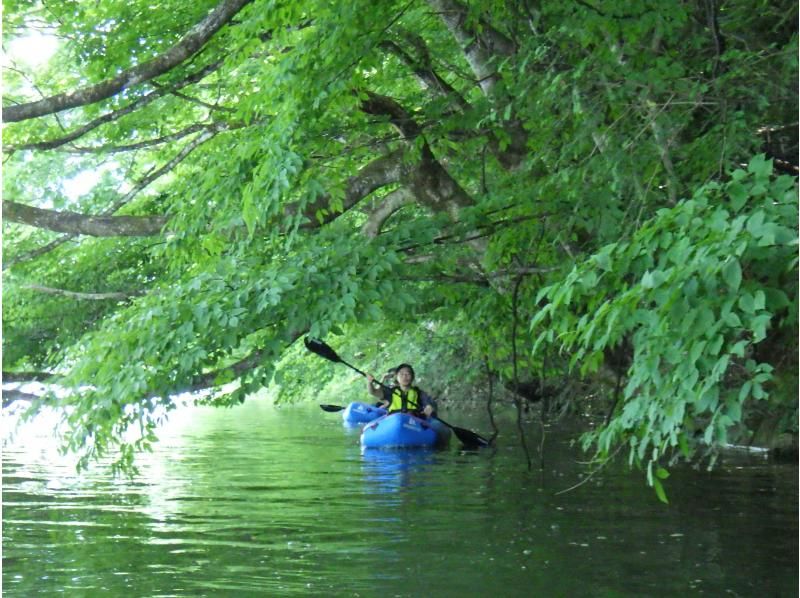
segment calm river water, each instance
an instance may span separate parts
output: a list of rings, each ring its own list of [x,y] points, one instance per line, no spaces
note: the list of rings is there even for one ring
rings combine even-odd
[[[250,401],[234,409],[191,408],[179,411],[164,429],[154,452],[139,457],[140,474],[133,479],[115,480],[103,465],[77,476],[70,460],[59,456],[47,436],[50,426],[42,421],[3,447],[3,595],[130,596],[492,596],[798,596],[798,466],[771,464],[755,455],[731,454],[713,472],[677,469],[668,480],[669,506],[659,503],[639,472],[629,472],[622,466],[604,470],[573,491],[558,494],[580,481],[582,453],[570,446],[564,423],[549,428],[544,445],[544,470],[540,470],[537,452],[530,473],[518,442],[512,413],[501,414],[499,449],[462,454],[455,445],[443,452],[360,451],[357,433],[343,429],[340,417],[310,404],[277,408],[264,401]],[[488,435],[488,426],[481,417],[446,412],[447,421]],[[537,448],[541,438],[538,423],[530,427],[529,445]]]

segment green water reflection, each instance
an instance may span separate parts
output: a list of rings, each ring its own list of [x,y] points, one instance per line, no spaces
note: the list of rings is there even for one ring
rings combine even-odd
[[[243,596],[666,596],[681,595],[796,596],[798,585],[797,522],[798,467],[771,465],[757,457],[730,455],[715,472],[676,470],[669,481],[670,506],[659,504],[639,476],[621,468],[605,470],[572,492],[556,494],[579,480],[581,455],[569,446],[569,435],[551,427],[545,443],[545,469],[528,472],[510,419],[496,451],[378,451],[360,452],[357,432],[343,428],[338,417],[310,405],[278,409],[253,400],[233,410],[191,409],[167,426],[154,453],[140,457],[140,475],[131,480],[113,480],[102,466],[79,477],[46,439],[46,424],[33,429],[41,439],[19,438],[5,445],[3,456],[3,595],[16,596],[57,593],[72,596]],[[486,432],[485,421],[444,413],[447,421]],[[538,444],[538,425],[532,425],[530,438]]]

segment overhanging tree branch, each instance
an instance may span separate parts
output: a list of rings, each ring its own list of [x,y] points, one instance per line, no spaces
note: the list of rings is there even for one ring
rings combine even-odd
[[[83,154],[109,154],[133,151],[178,140],[198,132],[218,127],[219,124],[197,123],[178,131],[158,138],[149,139],[136,143],[124,145],[106,145],[94,147],[84,147],[72,146],[62,151],[70,153]]]
[[[80,234],[99,237],[124,236],[146,236],[159,234],[168,219],[163,216],[90,216],[68,211],[60,211],[38,208],[7,200],[3,200],[2,216],[7,220],[57,232],[68,233],[73,235]]]
[[[143,107],[161,97],[184,87],[200,81],[205,77],[219,68],[224,61],[220,60],[206,66],[170,87],[164,86],[132,102],[127,106],[107,113],[77,128],[63,136],[51,139],[18,145],[8,145],[3,148],[4,153],[12,153],[18,150],[45,150],[54,149],[71,142],[106,123],[112,122]]]
[[[91,300],[95,301],[102,300],[127,300],[135,296],[143,294],[141,291],[123,292],[89,293],[71,291],[64,289],[55,288],[34,284],[29,285],[23,285],[21,288],[48,294],[57,295],[80,300]]]
[[[171,390],[168,394],[173,395],[196,392],[211,389],[219,386],[219,379],[229,379],[231,374],[234,378],[240,378],[248,372],[263,363],[268,354],[268,349],[255,350],[239,361],[212,371],[193,377],[188,384]],[[287,342],[287,348],[307,331],[289,332]]]
[[[56,374],[50,372],[36,371],[2,371],[2,383],[17,383],[40,382],[48,381],[56,375]]]
[[[474,205],[474,200],[469,194],[449,173],[436,158],[430,146],[426,142],[422,149],[422,159],[414,173],[414,177],[410,182],[410,187],[420,202],[435,211],[448,213],[453,220],[457,220],[460,209]]]
[[[557,270],[557,268],[520,267],[522,268],[516,268],[504,269],[478,275],[470,274],[450,273],[442,272],[425,276],[406,276],[400,277],[401,280],[414,281],[426,281],[441,282],[464,283],[475,284],[481,286],[490,286],[490,280],[498,278],[513,276],[522,276],[549,272]]]
[[[391,192],[382,200],[377,208],[369,215],[367,223],[362,228],[362,233],[370,238],[374,238],[379,234],[384,222],[393,214],[403,206],[414,202],[416,199],[410,189],[402,187]]]
[[[367,91],[366,93],[367,97],[361,103],[361,110],[368,114],[388,116],[391,123],[394,126],[401,132],[406,139],[413,139],[420,135],[421,129],[407,110],[391,97],[386,96]]]
[[[375,190],[388,185],[398,183],[414,168],[403,162],[403,150],[397,150],[380,157],[367,164],[355,175],[348,179],[345,190],[345,195],[341,212],[331,212],[330,207],[330,196],[326,195],[309,204],[304,205],[296,204],[289,204],[284,211],[284,215],[290,217],[296,215],[300,209],[307,220],[300,228],[307,229],[314,229],[333,221],[342,213],[350,209],[360,201]]]
[[[185,146],[180,152],[161,168],[146,175],[127,193],[104,212],[101,216],[108,216],[119,209],[155,180],[173,169],[201,144],[210,139],[220,131],[229,127],[226,123],[219,123],[207,130]],[[58,238],[43,246],[19,256],[4,261],[3,270],[18,263],[31,260],[52,250],[74,237],[79,232],[68,232],[70,233]],[[25,224],[35,225],[26,221]],[[5,215],[5,204],[3,210]]]
[[[474,200],[469,194],[447,171],[436,158],[428,142],[423,142],[421,152],[421,160],[407,171],[409,175],[402,180],[407,186],[410,195],[416,198],[418,202],[434,211],[447,213],[453,220],[457,220],[461,208],[474,205]],[[367,98],[361,102],[361,110],[370,114],[380,114],[388,116],[391,123],[407,138],[415,138],[421,134],[421,129],[404,107],[390,97],[367,92]],[[472,242],[474,248],[481,254],[485,249],[481,241],[476,240]]]
[[[25,392],[18,389],[2,389],[2,407],[5,408],[9,406],[16,401],[21,401],[32,402],[40,398],[39,396],[34,394]]]
[[[3,205],[3,217],[11,221],[68,234],[33,252],[4,263],[4,269],[16,263],[36,257],[79,234],[94,236],[146,236],[159,234],[169,219],[164,216],[89,216],[66,211],[46,210],[4,200]],[[397,151],[377,159],[363,167],[360,172],[349,179],[345,192],[343,211],[347,211],[374,190],[389,184],[398,183],[408,172],[408,165],[403,163],[402,152]],[[329,211],[330,198],[326,195],[309,204],[288,204],[283,215],[292,216],[301,210],[306,221],[300,228],[313,229],[332,221],[340,214]],[[147,177],[111,209],[112,213],[124,204],[124,198],[130,198],[169,168],[173,167],[201,142],[198,138],[197,143],[187,148],[165,167]],[[206,132],[207,138],[215,133]]]
[[[60,94],[34,102],[4,107],[3,112],[3,122],[18,122],[97,102],[113,96],[123,90],[158,76],[172,69],[199,51],[211,37],[229,21],[247,4],[253,0],[223,0],[206,18],[195,26],[174,46],[158,57],[123,72],[113,78],[91,86],[74,91]]]
[[[163,166],[142,178],[134,187],[131,191],[126,194],[103,212],[103,216],[112,214],[131,201],[135,195],[140,192],[151,183],[165,174],[171,171],[187,157],[192,152],[198,147],[215,136],[219,132],[230,127],[227,123],[220,122],[206,129],[203,133],[193,140],[185,145],[172,159]]]
[[[403,36],[417,50],[418,58],[413,57],[395,42],[387,41],[382,43],[381,47],[387,50],[395,55],[410,68],[424,88],[432,90],[436,95],[454,100],[463,111],[469,109],[469,104],[458,91],[454,89],[451,85],[435,72],[427,46],[421,36],[405,31]]]
[[[232,114],[237,111],[233,108],[217,104],[212,104],[178,91],[174,90],[169,93],[176,97],[203,107],[213,112],[224,112]],[[161,87],[154,82],[154,86],[158,88]]]

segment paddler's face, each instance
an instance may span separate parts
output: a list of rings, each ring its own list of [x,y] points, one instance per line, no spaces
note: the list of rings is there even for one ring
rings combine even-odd
[[[413,381],[413,376],[410,370],[406,368],[401,368],[396,374],[397,381],[402,388],[406,388],[410,386]]]

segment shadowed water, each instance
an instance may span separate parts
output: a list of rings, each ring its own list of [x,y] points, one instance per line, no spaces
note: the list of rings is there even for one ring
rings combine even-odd
[[[621,466],[604,469],[571,492],[559,493],[579,482],[585,470],[563,424],[549,428],[544,442],[544,469],[534,451],[534,468],[529,473],[509,412],[496,450],[465,453],[455,447],[440,452],[359,450],[357,430],[345,430],[338,415],[321,411],[314,405],[278,408],[252,400],[232,410],[197,408],[180,411],[163,430],[155,452],[138,457],[139,475],[127,480],[114,479],[103,465],[77,476],[71,460],[59,457],[42,421],[4,445],[3,457],[3,595],[132,596],[585,596],[796,596],[798,587],[798,471],[796,465],[772,465],[757,455],[731,454],[712,472],[677,468],[667,482],[670,505],[659,503],[640,475]],[[486,433],[486,421],[446,412],[448,422]],[[542,437],[537,423],[530,427],[529,445],[537,448]]]

